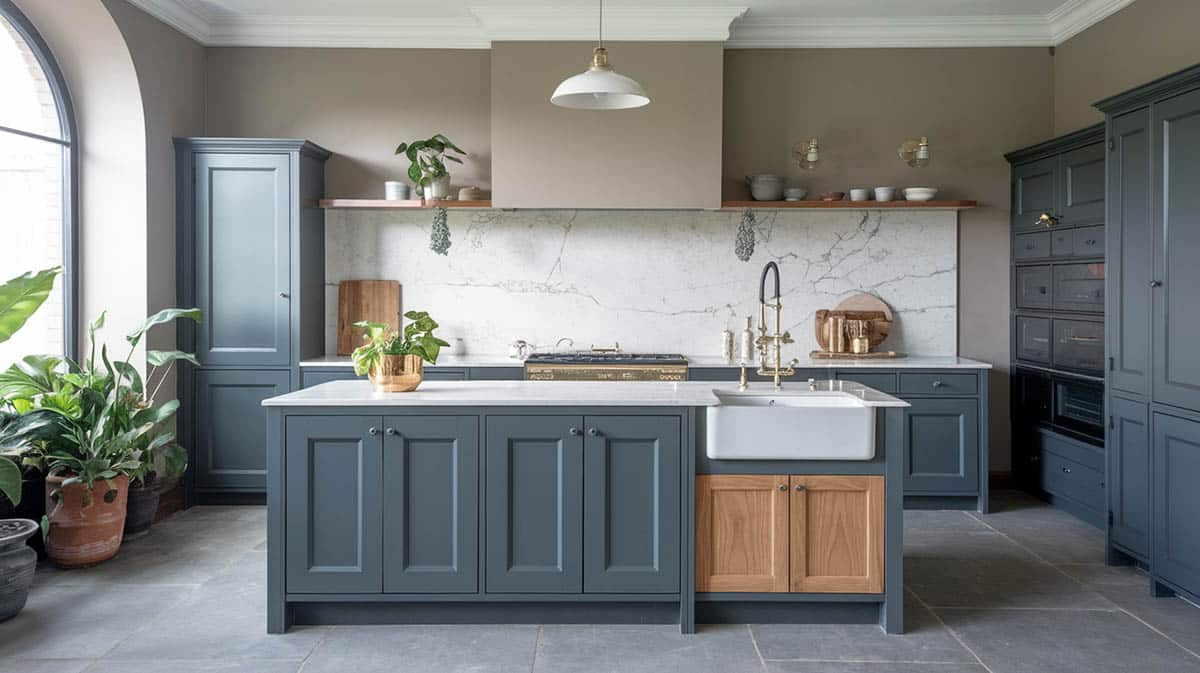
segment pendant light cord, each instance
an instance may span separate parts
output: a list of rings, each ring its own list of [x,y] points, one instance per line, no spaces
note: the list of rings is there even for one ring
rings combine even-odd
[[[600,0],[599,3],[599,41],[598,46],[603,48],[603,0]]]

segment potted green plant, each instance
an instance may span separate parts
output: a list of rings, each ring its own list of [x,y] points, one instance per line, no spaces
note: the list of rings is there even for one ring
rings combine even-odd
[[[450,161],[461,164],[461,159],[451,154],[447,154],[448,150],[461,155],[466,154],[444,135],[439,133],[425,140],[417,140],[410,143],[402,143],[396,148],[395,155],[404,154],[410,162],[408,176],[422,191],[424,198],[428,201],[445,199],[449,197],[450,189],[450,178],[445,162]]]
[[[200,320],[199,309],[166,309],[151,316],[138,329],[126,336],[130,351],[124,360],[112,361],[103,345],[97,359],[95,334],[104,325],[104,313],[89,326],[90,352],[83,364],[52,356],[29,356],[0,374],[0,388],[8,405],[19,411],[47,410],[56,414],[56,431],[51,438],[35,442],[30,460],[46,470],[46,501],[50,510],[42,519],[48,556],[57,566],[72,567],[91,565],[115,556],[123,538],[130,478],[144,476],[148,462],[172,442],[173,437],[160,429],[178,408],[177,400],[155,405],[130,361],[142,338],[151,328],[180,318]],[[158,368],[179,359],[194,360],[192,355],[175,351],[149,351],[146,358]]]
[[[416,389],[423,380],[423,362],[435,364],[441,348],[450,345],[436,336],[432,332],[439,324],[424,311],[409,311],[403,315],[411,322],[403,328],[403,334],[388,330],[389,324],[362,321],[354,324],[364,330],[365,343],[351,354],[357,375],[367,374],[375,390],[382,392],[408,392]]]

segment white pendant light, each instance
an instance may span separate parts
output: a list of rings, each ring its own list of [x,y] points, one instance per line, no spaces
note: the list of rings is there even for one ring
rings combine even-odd
[[[648,104],[650,99],[640,84],[635,80],[615,72],[608,63],[607,52],[603,45],[603,0],[600,1],[600,28],[598,45],[594,50],[592,63],[587,71],[568,78],[558,85],[550,100],[553,104],[562,107],[576,109],[607,110],[637,108]]]

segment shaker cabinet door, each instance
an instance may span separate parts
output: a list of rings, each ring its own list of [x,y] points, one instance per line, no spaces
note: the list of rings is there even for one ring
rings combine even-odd
[[[1200,411],[1200,357],[1197,353],[1196,339],[1200,332],[1200,303],[1195,295],[1200,283],[1200,266],[1195,253],[1200,247],[1200,160],[1200,89],[1156,104],[1154,108],[1154,147],[1158,154],[1153,161],[1155,177],[1152,183],[1160,191],[1153,200],[1155,270],[1154,281],[1161,284],[1154,289],[1154,355],[1153,398],[1157,402]]]
[[[204,321],[195,327],[197,356],[207,366],[286,366],[290,364],[290,265],[291,179],[288,154],[198,154],[194,158],[195,186],[195,287],[197,303],[204,313]]]
[[[267,411],[261,404],[265,399],[287,393],[290,389],[290,373],[286,370],[217,370],[199,369],[194,375],[195,443],[192,465],[195,487],[200,491],[264,492],[266,488],[266,452],[268,428]]]
[[[1113,118],[1109,124],[1113,143],[1108,168],[1109,194],[1106,230],[1107,274],[1106,315],[1108,354],[1111,359],[1111,384],[1114,389],[1142,395],[1149,395],[1152,311],[1154,240],[1151,210],[1151,139],[1149,110],[1143,109]]]
[[[1112,423],[1108,433],[1108,444],[1110,484],[1109,493],[1109,510],[1112,514],[1111,533],[1112,540],[1146,560],[1150,554],[1151,504],[1151,465],[1150,424],[1147,404],[1114,396],[1110,398]]]
[[[1196,475],[1200,474],[1200,423],[1155,412],[1152,419],[1154,482],[1153,486],[1154,500],[1153,518],[1154,524],[1152,569],[1155,574],[1194,593],[1200,592],[1200,515],[1200,490],[1196,485]]]
[[[677,593],[680,589],[680,487],[681,435],[679,417],[629,416],[590,416],[585,418],[586,434],[584,452],[584,589],[585,593]]]
[[[939,495],[972,494],[977,492],[979,483],[978,446],[978,399],[926,399],[912,398],[908,400],[912,406],[905,410],[904,457],[904,489],[906,493]]]
[[[789,592],[789,477],[785,475],[696,475],[696,592]]]
[[[837,593],[881,593],[884,588],[884,477],[879,475],[851,476],[830,475],[794,476],[790,479],[790,587],[793,592]]]
[[[384,517],[384,591],[390,593],[475,593],[478,588],[478,432],[479,418],[475,416],[396,416],[384,418],[383,476],[386,487],[383,495]]]
[[[1011,213],[1013,230],[1017,232],[1043,230],[1047,228],[1047,222],[1041,218],[1043,214],[1054,218],[1057,209],[1058,175],[1059,157],[1055,156],[1049,158],[1014,166],[1012,170],[1012,202]]]
[[[379,416],[315,416],[288,418],[285,437],[287,498],[285,514],[286,530],[286,591],[293,593],[380,593],[383,589],[382,556],[382,535],[383,435]]]
[[[582,420],[579,416],[486,416],[485,484],[486,514],[486,592],[491,593],[579,593],[583,590],[582,555],[583,449]]]
[[[1059,172],[1060,185],[1059,190],[1059,224],[1065,226],[1078,226],[1104,223],[1105,213],[1105,144],[1097,142],[1062,154]]]

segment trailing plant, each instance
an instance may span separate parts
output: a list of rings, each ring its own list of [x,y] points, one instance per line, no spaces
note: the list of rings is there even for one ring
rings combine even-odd
[[[408,311],[403,316],[411,322],[403,328],[403,334],[388,330],[389,324],[364,321],[357,322],[353,325],[365,330],[364,338],[367,342],[352,353],[355,371],[360,376],[366,374],[383,355],[416,355],[430,364],[435,364],[441,348],[449,346],[447,342],[435,336],[432,331],[440,325],[425,311]]]
[[[0,343],[4,342],[17,332],[46,300],[53,288],[54,280],[62,271],[61,265],[40,271],[25,273],[0,285]],[[27,417],[8,412],[0,412],[0,491],[14,506],[20,502],[22,474],[18,462],[23,454],[31,448],[31,440],[52,421],[44,415],[34,415]]]
[[[434,179],[448,176],[445,160],[461,164],[462,160],[452,154],[446,154],[447,149],[461,155],[467,154],[440,132],[426,140],[419,140],[408,143],[402,143],[396,148],[395,155],[404,154],[410,162],[407,175],[415,184],[424,188],[429,186]]]

